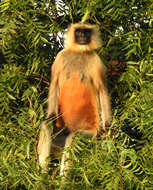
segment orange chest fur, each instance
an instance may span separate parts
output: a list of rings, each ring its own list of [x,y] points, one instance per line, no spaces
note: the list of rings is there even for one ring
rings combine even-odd
[[[91,82],[87,81],[81,81],[78,75],[74,75],[69,79],[65,80],[61,86],[60,90],[59,101],[59,108],[62,115],[62,118],[66,126],[70,131],[83,130],[95,130],[97,129],[99,125],[98,112],[98,105],[97,100],[96,91]]]

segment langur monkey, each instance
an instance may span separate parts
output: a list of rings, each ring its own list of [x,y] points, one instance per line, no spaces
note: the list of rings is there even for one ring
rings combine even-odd
[[[67,33],[66,44],[66,48],[59,52],[52,66],[51,82],[49,90],[48,101],[48,106],[47,119],[43,121],[41,125],[39,141],[38,146],[38,154],[39,164],[43,171],[47,171],[48,164],[46,159],[50,154],[52,143],[52,131],[48,124],[50,118],[56,117],[56,127],[62,128],[66,127],[68,129],[69,133],[65,141],[65,147],[70,147],[72,141],[72,137],[79,131],[93,136],[97,134],[101,127],[104,132],[107,126],[111,123],[111,111],[110,100],[108,94],[106,82],[106,68],[102,62],[100,58],[94,50],[95,50],[101,47],[100,33],[95,25],[76,23],[78,24],[72,24]],[[61,176],[65,175],[65,172],[68,168],[68,152],[64,151],[62,156],[60,172]],[[102,119],[102,126],[99,125]]]

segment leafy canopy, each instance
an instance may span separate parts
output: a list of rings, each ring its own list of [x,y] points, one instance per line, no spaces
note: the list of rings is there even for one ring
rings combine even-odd
[[[1,0],[0,3],[0,153],[0,189],[62,189],[99,190],[103,189],[108,190],[116,190],[120,189],[131,190],[145,189],[149,190],[153,189],[153,89],[153,19],[153,4],[152,0],[134,0],[130,1],[124,0],[93,0],[89,1],[83,0],[57,0],[43,0],[38,1],[34,0]],[[103,61],[108,66],[108,77],[109,89],[112,98],[113,120],[109,131],[104,140],[96,141],[98,140],[76,136],[71,151],[71,164],[70,177],[60,185],[61,180],[58,174],[59,168],[57,162],[53,156],[51,158],[51,173],[42,175],[37,169],[37,153],[36,149],[38,141],[39,129],[40,123],[46,115],[46,101],[50,79],[50,71],[51,65],[57,54],[64,46],[63,42],[64,32],[70,23],[79,22],[82,20],[98,25],[102,33],[103,47],[98,53]]]

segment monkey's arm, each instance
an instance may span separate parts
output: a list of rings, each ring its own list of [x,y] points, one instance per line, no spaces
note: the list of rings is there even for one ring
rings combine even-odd
[[[61,67],[58,65],[61,63],[61,59],[59,57],[61,56],[57,56],[57,57],[54,62],[52,66],[52,70],[51,77],[52,78],[51,83],[49,88],[48,101],[48,107],[47,118],[54,117],[52,116],[56,116],[58,115],[58,111],[59,97],[59,86],[58,82],[60,70]]]
[[[108,94],[107,86],[106,81],[106,72],[107,70],[103,63],[101,61],[99,57],[97,58],[96,59],[94,69],[93,69],[95,73],[93,76],[97,76],[93,79],[95,85],[97,89],[99,102],[100,102],[100,116],[102,117],[103,129],[106,130],[106,128],[111,122],[111,109],[110,98]]]
[[[108,92],[105,79],[102,79],[101,83],[99,87],[99,93],[100,105],[101,109],[100,107],[100,112],[101,114],[99,115],[102,115],[103,129],[106,130],[106,127],[110,125],[111,121],[111,111],[110,98],[108,94]]]
[[[56,76],[52,81],[49,88],[48,101],[48,107],[47,118],[51,117],[57,114],[58,108],[58,80]]]

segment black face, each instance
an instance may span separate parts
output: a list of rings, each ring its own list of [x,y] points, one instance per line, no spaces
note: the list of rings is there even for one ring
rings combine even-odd
[[[77,28],[75,31],[75,40],[78,44],[82,45],[86,45],[90,43],[91,39],[92,31],[92,29],[82,28]]]

